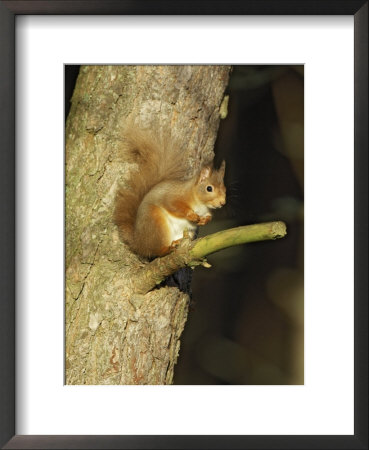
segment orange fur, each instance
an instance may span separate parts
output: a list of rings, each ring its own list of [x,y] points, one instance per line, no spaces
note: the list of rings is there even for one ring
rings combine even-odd
[[[193,231],[197,225],[204,225],[212,218],[209,210],[222,206],[225,202],[225,188],[223,183],[225,164],[217,171],[207,165],[191,179],[185,179],[188,171],[183,156],[183,152],[168,140],[159,140],[147,133],[138,132],[133,128],[126,130],[123,150],[128,161],[135,161],[138,165],[139,171],[132,173],[128,186],[120,189],[117,194],[114,219],[121,232],[123,241],[136,253],[145,257],[161,256],[167,253],[175,246],[172,244],[182,239],[184,230]],[[213,192],[207,191],[208,184],[212,184]]]
[[[147,132],[140,131],[129,125],[125,132],[125,137],[122,148],[125,159],[130,162],[137,162],[139,171],[131,175],[129,186],[120,188],[117,193],[114,220],[121,232],[123,241],[134,248],[134,231],[137,213],[138,208],[146,194],[150,191],[152,187],[164,180],[180,179],[186,176],[186,170],[183,162],[183,156],[179,149],[172,145],[168,145],[165,139],[160,140]]]

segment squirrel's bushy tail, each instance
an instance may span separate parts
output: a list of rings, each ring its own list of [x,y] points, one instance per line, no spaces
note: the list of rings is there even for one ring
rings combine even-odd
[[[123,147],[124,160],[136,163],[138,167],[137,172],[132,172],[128,186],[123,187],[118,190],[117,195],[114,216],[114,220],[120,231],[123,241],[130,245],[133,241],[135,222],[138,208],[146,194],[157,184],[164,180],[179,179],[184,178],[188,172],[184,163],[183,152],[172,142],[170,138],[160,138],[151,133],[130,127],[125,131]]]

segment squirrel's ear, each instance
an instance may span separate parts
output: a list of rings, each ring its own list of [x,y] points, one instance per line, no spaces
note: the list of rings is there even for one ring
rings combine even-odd
[[[211,173],[211,168],[208,166],[206,166],[201,169],[199,177],[199,182],[202,182],[209,178]]]
[[[226,164],[225,160],[223,160],[219,169],[218,172],[220,175],[224,176]]]

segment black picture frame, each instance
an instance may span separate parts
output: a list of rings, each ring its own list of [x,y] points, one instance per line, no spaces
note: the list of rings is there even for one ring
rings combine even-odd
[[[0,445],[8,449],[40,449],[44,448],[87,449],[105,448],[114,449],[243,449],[368,449],[368,0],[205,0],[158,0],[149,2],[144,0],[84,0],[64,1],[60,0],[26,1],[14,0],[0,2],[0,221],[0,297]],[[354,256],[355,268],[354,303],[355,315],[354,413],[355,427],[353,436],[184,436],[46,436],[15,436],[15,293],[16,295],[15,260],[16,243],[15,238],[15,162],[15,17],[21,14],[144,14],[155,15],[159,14],[262,15],[354,15],[355,67],[354,110],[355,118],[354,127],[355,225]]]

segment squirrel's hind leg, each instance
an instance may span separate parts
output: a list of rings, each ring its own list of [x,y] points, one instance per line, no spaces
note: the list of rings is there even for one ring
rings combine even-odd
[[[161,208],[153,204],[149,205],[148,204],[138,212],[140,216],[136,222],[138,225],[136,229],[136,241],[138,245],[143,245],[146,251],[144,256],[152,257],[163,256],[167,254],[171,251],[171,246],[170,231],[168,227],[166,219],[163,215]]]

